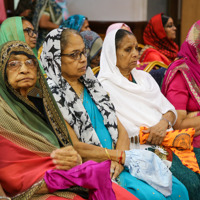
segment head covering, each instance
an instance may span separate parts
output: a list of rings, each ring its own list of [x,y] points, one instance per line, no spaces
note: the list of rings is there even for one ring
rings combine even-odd
[[[19,41],[12,41],[3,45],[1,49],[0,60],[1,65],[0,72],[1,79],[0,80],[0,92],[1,96],[13,110],[15,113],[26,126],[32,130],[42,135],[46,134],[45,137],[51,137],[53,138],[48,140],[53,143],[55,139],[55,137],[51,130],[38,119],[40,118],[44,118],[43,114],[32,104],[24,97],[20,93],[15,90],[8,84],[6,76],[6,66],[11,54],[16,53],[21,53],[33,58],[37,61],[30,47],[26,43]],[[62,124],[63,120],[62,115],[59,115],[60,113],[53,97],[50,91],[45,79],[38,68],[38,83],[29,93],[30,96],[41,98],[43,99],[43,102],[48,119],[52,125],[55,133],[62,143],[64,145],[69,142],[69,138],[68,133],[66,127]],[[56,118],[54,122],[52,121],[54,117]],[[21,113],[23,109],[23,114]],[[57,114],[53,112],[58,112]],[[38,67],[39,66],[37,62]]]
[[[89,51],[88,61],[88,65],[90,65],[90,61],[99,53],[102,47],[103,41],[101,38],[96,32],[92,31],[84,31],[80,33],[84,41],[86,49]]]
[[[17,40],[20,41],[26,42],[24,34],[22,21],[23,17],[9,17],[11,18],[7,18],[2,24],[0,30],[0,45],[1,45],[9,41]],[[37,58],[37,52],[36,48],[32,49],[32,51],[33,51],[36,58]],[[39,62],[40,69],[41,69],[43,73],[44,75],[44,71],[43,68]]]
[[[117,115],[119,119],[127,131],[130,137],[139,135],[139,129],[141,125],[148,126],[146,127],[152,126],[158,123],[161,118],[163,113],[165,113],[169,110],[173,110],[175,113],[175,109],[161,93],[158,85],[155,81],[151,76],[151,75],[141,70],[132,69],[131,73],[136,82],[136,83],[131,82],[121,74],[119,69],[116,65],[117,62],[115,38],[117,30],[113,30],[105,37],[102,49],[100,63],[100,71],[98,77],[99,80],[103,86],[109,94],[112,101],[116,109]]]
[[[177,56],[178,50],[178,46],[173,40],[169,39],[168,38],[164,29],[162,21],[162,16],[161,18],[162,13],[160,13],[151,18],[151,19],[147,25],[143,33],[143,36],[144,42],[146,45],[150,45],[161,53],[165,55],[170,61],[173,61]]]
[[[168,21],[170,17],[163,14],[161,16],[163,27],[165,26]]]
[[[0,47],[0,107],[1,111],[0,132],[0,136],[6,139],[9,143],[13,143],[16,147],[15,155],[17,155],[18,149],[21,155],[18,155],[20,161],[14,162],[15,158],[14,158],[8,162],[3,162],[3,159],[0,163],[0,169],[6,168],[11,169],[10,162],[13,162],[12,169],[14,166],[17,171],[11,170],[10,169],[9,178],[4,181],[8,176],[3,175],[0,178],[3,184],[8,186],[10,188],[17,183],[13,182],[7,182],[7,181],[16,178],[23,182],[23,176],[29,177],[26,185],[18,183],[17,187],[21,191],[14,191],[14,193],[20,193],[26,191],[37,181],[42,179],[41,174],[43,172],[38,172],[39,175],[33,176],[34,170],[30,173],[25,173],[31,169],[29,169],[25,172],[21,171],[19,165],[23,165],[23,157],[27,157],[19,149],[26,149],[25,151],[29,152],[28,155],[34,156],[29,158],[31,163],[36,162],[35,168],[39,169],[38,165],[42,164],[44,168],[52,167],[52,161],[47,158],[53,150],[60,147],[60,145],[66,146],[71,141],[64,121],[55,101],[43,76],[40,72],[36,58],[35,60],[38,70],[38,84],[30,91],[28,96],[37,100],[43,105],[44,113],[42,112],[26,98],[21,95],[8,84],[6,72],[7,63],[12,53],[13,54],[23,54],[30,58],[35,58],[35,57],[31,49],[26,43],[19,41],[13,41],[6,43]],[[43,163],[34,161],[33,157],[46,157],[46,166],[43,158]],[[15,177],[17,173],[19,173],[19,177]]]
[[[61,47],[60,42],[61,36],[63,29],[53,29],[47,36],[43,45],[43,50],[41,56],[41,61],[43,65],[44,69],[47,74],[47,81],[52,92],[56,100],[65,120],[67,121],[74,130],[79,140],[83,142],[96,145],[101,146],[99,139],[91,123],[89,116],[86,111],[83,105],[81,100],[75,92],[71,86],[64,78],[61,73]],[[116,144],[118,136],[117,123],[113,104],[111,103],[108,95],[94,76],[92,70],[88,67],[85,75],[81,76],[79,80],[84,86],[88,91],[91,97],[104,118],[104,125],[108,130],[110,134],[114,144]]]
[[[115,23],[113,24],[112,24],[107,28],[106,35],[113,30],[117,30],[122,28],[124,26],[128,28],[130,32],[132,32],[129,26],[124,23]]]
[[[21,41],[26,42],[25,40],[24,31],[23,33],[22,17],[9,17],[11,18],[7,18],[2,24],[0,30],[0,45],[1,45],[9,41],[16,40],[17,40]]]
[[[68,28],[76,30],[77,30],[79,33],[83,25],[85,20],[86,20],[86,17],[82,15],[73,15],[71,16],[60,25],[60,28]]]
[[[188,33],[186,39],[181,46],[180,50],[178,54],[179,60],[173,62],[168,69],[166,74],[165,75],[162,87],[162,92],[166,95],[168,88],[169,85],[176,73],[180,71],[184,79],[186,84],[188,87],[189,92],[199,109],[200,109],[200,90],[199,92],[200,84],[200,56],[199,58],[200,52],[200,20],[193,24]]]

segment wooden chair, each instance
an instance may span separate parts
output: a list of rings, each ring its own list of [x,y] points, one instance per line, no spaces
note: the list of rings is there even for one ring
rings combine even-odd
[[[97,77],[100,69],[100,66],[98,66],[93,68],[92,69],[92,70],[95,76]]]

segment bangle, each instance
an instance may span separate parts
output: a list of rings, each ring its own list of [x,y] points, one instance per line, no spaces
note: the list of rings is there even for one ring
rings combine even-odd
[[[122,160],[122,155],[124,151],[121,151],[121,156],[119,158],[119,164],[121,164]]]
[[[0,196],[0,199],[4,199],[11,200],[11,198],[9,197],[4,196]]]
[[[165,120],[168,124],[168,129],[172,127],[172,123],[167,119],[163,117],[162,116],[161,120]]]
[[[107,148],[105,148],[105,153],[106,151],[107,156],[109,159],[110,161],[111,159],[111,158],[107,150]]]

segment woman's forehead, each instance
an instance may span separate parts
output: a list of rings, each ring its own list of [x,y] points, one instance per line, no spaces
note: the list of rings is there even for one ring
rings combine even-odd
[[[10,57],[10,59],[15,59],[20,60],[21,59],[28,58],[27,55],[23,54],[11,54]]]
[[[85,48],[85,45],[81,36],[77,35],[76,36],[72,35],[71,37],[70,35],[69,41],[65,48],[63,49],[68,50],[74,51],[78,50],[81,50]]]
[[[135,36],[133,35],[125,35],[122,39],[119,46],[122,47],[133,45],[137,45],[137,41]]]

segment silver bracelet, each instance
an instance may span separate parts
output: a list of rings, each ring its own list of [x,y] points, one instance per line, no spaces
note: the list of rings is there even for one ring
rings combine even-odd
[[[0,196],[0,199],[12,200],[10,199],[12,198],[4,196]]]
[[[168,124],[168,129],[172,127],[172,123],[167,119],[163,117],[162,116],[161,120],[165,120]]]

